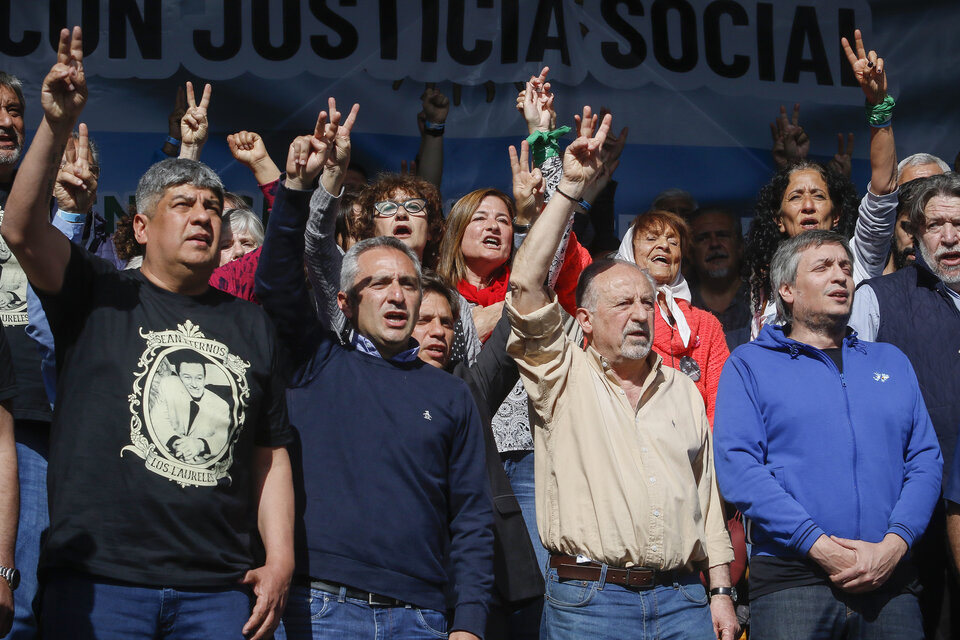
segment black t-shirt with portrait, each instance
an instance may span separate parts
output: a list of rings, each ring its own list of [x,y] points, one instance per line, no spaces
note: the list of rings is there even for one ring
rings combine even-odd
[[[1,237],[0,240],[0,318],[10,350],[14,369],[18,383],[18,392],[13,401],[13,414],[16,419],[50,422],[51,412],[42,379],[39,354],[36,343],[25,333],[28,323],[27,304],[27,279],[17,260]],[[0,222],[2,222],[3,212],[12,183],[0,183]]]
[[[176,294],[151,284],[140,271],[121,271],[74,244],[60,294],[38,292],[55,339],[58,376],[57,403],[53,419],[48,474],[50,529],[41,557],[40,570],[68,569],[145,586],[212,587],[232,585],[252,566],[257,518],[253,487],[253,448],[281,446],[290,442],[282,380],[279,374],[274,331],[265,313],[257,306],[214,289],[195,297]]]

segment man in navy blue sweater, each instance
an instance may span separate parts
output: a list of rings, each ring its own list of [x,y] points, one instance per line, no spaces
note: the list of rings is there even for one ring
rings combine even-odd
[[[915,568],[906,554],[925,529],[939,495],[942,460],[936,436],[913,369],[907,357],[893,345],[862,341],[847,327],[853,298],[852,255],[844,239],[833,231],[809,231],[781,244],[771,263],[770,278],[783,326],[766,325],[757,340],[736,349],[727,361],[720,379],[714,427],[716,471],[723,495],[750,519],[753,546],[750,562],[751,634],[768,640],[858,637],[864,639],[923,638]]]
[[[291,638],[437,638],[449,632],[452,640],[473,640],[482,636],[493,579],[492,512],[484,465],[484,444],[476,408],[466,384],[417,358],[418,343],[411,339],[421,302],[421,272],[417,257],[394,237],[378,237],[356,244],[344,258],[338,304],[354,327],[354,339],[347,347],[320,326],[308,297],[303,274],[304,233],[312,187],[322,169],[324,188],[333,189],[344,154],[349,155],[349,133],[356,115],[356,104],[343,124],[331,98],[329,114],[321,112],[314,135],[298,137],[290,146],[284,183],[278,191],[256,277],[256,294],[275,322],[294,366],[287,398],[289,415],[301,438],[304,497],[298,506],[302,523],[297,542],[296,580],[284,618],[284,633]],[[447,622],[445,592],[448,565],[455,595],[452,620]]]

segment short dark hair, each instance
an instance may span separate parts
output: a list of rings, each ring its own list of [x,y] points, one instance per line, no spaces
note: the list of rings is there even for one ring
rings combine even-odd
[[[694,211],[688,218],[688,222],[691,227],[691,233],[693,224],[699,217],[709,214],[719,214],[727,216],[731,221],[739,240],[743,241],[743,236],[741,218],[732,211],[726,208],[719,206],[704,206]]]
[[[427,269],[422,272],[422,289],[424,296],[428,292],[432,292],[440,294],[447,300],[455,320],[460,316],[460,296],[458,292],[452,288],[446,280],[435,271]]]

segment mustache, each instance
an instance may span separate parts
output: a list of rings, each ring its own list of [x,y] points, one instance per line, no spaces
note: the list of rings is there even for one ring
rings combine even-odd
[[[642,323],[636,322],[630,322],[624,327],[623,334],[624,339],[628,334],[636,332],[642,332],[645,338],[649,339],[650,333],[648,325]]]
[[[17,148],[21,147],[23,143],[23,139],[18,130],[12,127],[6,126],[0,126],[0,134],[8,136],[14,139]]]
[[[728,253],[724,251],[715,251],[708,254],[704,260],[708,261],[719,258],[725,259],[730,257]]]

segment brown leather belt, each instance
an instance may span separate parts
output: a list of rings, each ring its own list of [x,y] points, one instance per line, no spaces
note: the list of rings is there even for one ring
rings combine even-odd
[[[672,585],[679,577],[678,571],[661,571],[646,567],[617,568],[608,566],[606,573],[606,582],[634,588],[650,588],[660,585]],[[558,577],[565,579],[596,581],[600,580],[602,565],[594,562],[578,563],[575,557],[565,555],[551,554],[549,566],[556,569]]]

